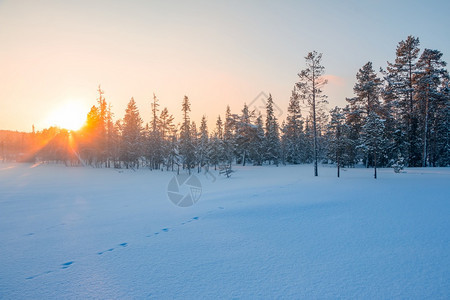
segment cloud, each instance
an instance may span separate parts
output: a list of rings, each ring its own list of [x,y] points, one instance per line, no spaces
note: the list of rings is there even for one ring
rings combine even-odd
[[[345,79],[336,75],[328,74],[326,74],[322,77],[328,80],[328,84],[331,85],[339,87],[344,87],[346,83]]]

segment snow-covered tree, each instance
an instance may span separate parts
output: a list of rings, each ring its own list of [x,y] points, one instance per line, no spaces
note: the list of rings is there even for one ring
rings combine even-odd
[[[111,161],[116,169],[120,166],[119,162],[120,154],[120,120],[114,123],[113,116],[114,116],[111,110],[111,104],[108,105],[106,121],[107,127],[107,168],[111,167]]]
[[[396,58],[393,63],[389,63],[385,75],[385,79],[387,83],[384,90],[384,98],[387,108],[385,111],[394,115],[395,122],[391,123],[388,115],[386,119],[388,135],[394,139],[393,151],[406,155],[407,164],[411,166],[419,166],[421,161],[420,150],[417,146],[419,144],[417,131],[418,127],[418,122],[416,104],[414,100],[414,92],[415,88],[413,79],[414,75],[417,71],[417,60],[420,52],[419,45],[420,43],[418,38],[409,35],[406,40],[400,42],[397,47],[396,52]]]
[[[210,145],[209,152],[208,156],[211,164],[214,165],[215,170],[216,170],[218,165],[221,163],[224,158],[223,135],[223,124],[220,115],[219,115],[217,120],[216,123],[216,127],[214,132],[210,140]]]
[[[384,121],[375,111],[370,111],[366,121],[363,127],[361,138],[361,148],[369,154],[373,155],[374,177],[376,180],[377,176],[377,162],[380,156],[382,156],[383,152],[385,148],[385,135],[384,128],[385,130]]]
[[[208,131],[207,124],[207,120],[205,115],[203,115],[201,121],[200,129],[199,138],[197,145],[198,165],[198,172],[200,172],[200,170],[203,166],[208,165],[209,165],[209,158],[210,150],[209,152],[210,147]]]
[[[274,107],[273,99],[270,93],[266,103],[266,111],[265,134],[265,158],[269,163],[273,162],[274,164],[278,166],[280,159],[280,148],[279,127],[278,122],[275,116],[274,111],[273,105]]]
[[[97,158],[99,166],[106,165],[107,157],[107,103],[104,97],[104,92],[99,84],[98,88],[99,98],[97,99],[98,107],[98,122],[99,120],[97,131],[98,131],[97,142],[98,148]]]
[[[315,51],[309,53],[305,58],[306,62],[306,68],[304,69],[298,74],[299,80],[296,84],[300,99],[301,99],[307,102],[311,109],[312,121],[314,168],[314,176],[318,176],[318,154],[319,148],[318,144],[317,119],[317,108],[322,104],[326,103],[326,95],[323,94],[322,87],[328,82],[323,76],[324,72],[324,68],[321,63],[322,59],[322,54]]]
[[[125,164],[126,169],[130,167],[132,168],[139,167],[139,159],[142,155],[143,150],[142,137],[142,124],[143,122],[141,118],[135,101],[132,96],[127,106],[124,118],[122,122],[122,131],[121,154],[121,159]]]
[[[233,159],[233,155],[235,151],[235,135],[234,131],[235,127],[235,120],[232,114],[231,115],[231,110],[229,106],[227,106],[225,117],[225,121],[223,135],[223,147],[224,151],[223,153],[224,157],[223,161],[227,163],[227,164],[231,164]]]
[[[368,115],[373,111],[379,115],[381,110],[379,98],[381,90],[381,81],[373,69],[371,62],[368,62],[358,71],[356,77],[357,81],[353,89],[356,96],[355,97],[346,99],[348,103],[347,124],[349,127],[349,137],[351,140],[351,144],[356,148],[350,149],[351,157],[355,162],[363,157],[367,161],[367,157],[360,156],[361,153],[357,153],[357,145],[362,133],[363,127],[367,120]]]
[[[260,112],[255,122],[256,124],[255,133],[253,136],[251,144],[252,144],[249,154],[254,166],[255,165],[261,166],[264,160],[265,154],[265,138],[263,120],[261,113]]]
[[[193,161],[192,168],[198,167],[199,165],[200,158],[199,153],[199,134],[195,121],[192,121],[190,126],[191,134],[191,141],[194,153],[193,157]],[[198,169],[198,173],[200,171],[199,167]]]
[[[176,140],[175,124],[173,124],[174,116],[170,115],[167,108],[164,108],[161,112],[159,119],[159,130],[161,138],[162,146],[161,151],[162,149],[162,156],[167,170],[172,166],[171,162],[170,153],[174,153],[172,148],[173,144],[172,141],[174,136]]]
[[[381,89],[381,79],[377,75],[374,70],[372,66],[372,62],[368,62],[359,70],[356,76],[357,81],[353,89],[356,96],[350,103],[357,109],[360,110],[364,118],[369,115],[370,111],[374,111],[379,114],[380,104],[379,98]]]
[[[430,164],[436,167],[436,163],[443,158],[448,161],[449,154],[447,148],[449,135],[448,118],[449,99],[448,94],[448,85],[449,75],[445,68],[446,64],[442,59],[442,53],[437,50],[425,49],[417,62],[418,71],[415,73],[414,80],[416,87],[415,99],[417,102],[419,118],[421,122],[420,126],[422,134],[422,166],[424,167]]]
[[[345,113],[343,109],[336,106],[335,108],[330,111],[331,120],[328,125],[328,129],[327,133],[328,137],[328,158],[335,162],[337,167],[337,177],[340,177],[340,168],[348,163],[348,160],[346,152],[349,145],[349,141],[347,136],[348,132],[348,128],[345,122]]]
[[[161,164],[164,162],[163,151],[163,139],[161,130],[160,121],[158,116],[159,110],[158,111],[159,104],[159,100],[154,93],[153,96],[153,101],[151,104],[152,116],[151,125],[148,131],[148,146],[146,151],[150,166],[150,169],[159,169]]]
[[[179,153],[181,156],[183,164],[183,168],[187,168],[190,175],[191,170],[195,163],[195,149],[193,144],[193,140],[191,128],[191,124],[189,114],[190,110],[191,112],[189,98],[185,95],[182,103],[183,121],[180,132],[180,142],[179,140],[180,146]]]
[[[167,167],[165,168],[168,170],[174,171],[175,165],[177,168],[177,174],[179,174],[180,167],[183,163],[183,159],[180,155],[180,149],[179,142],[177,139],[177,130],[175,127],[170,136],[168,136],[168,146],[166,162]]]
[[[300,103],[298,95],[293,91],[288,106],[286,122],[282,127],[283,132],[282,143],[283,143],[284,155],[287,163],[298,164],[305,161],[302,155],[302,151],[305,146],[303,132],[303,122],[302,118],[301,113]]]
[[[247,161],[249,157],[250,149],[252,145],[252,140],[255,133],[255,128],[252,123],[251,119],[254,113],[249,111],[248,107],[245,103],[242,110],[242,114],[237,118],[236,127],[236,152],[242,165],[245,166]]]

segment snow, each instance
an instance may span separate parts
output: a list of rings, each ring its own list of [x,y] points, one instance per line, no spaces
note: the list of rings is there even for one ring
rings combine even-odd
[[[226,178],[211,170],[212,174],[195,173],[202,185],[201,199],[192,206],[183,208],[175,205],[167,198],[167,185],[175,173],[144,170],[135,171],[46,165],[11,164],[3,163],[0,168],[0,298],[4,299],[181,298],[383,298],[432,299],[450,298],[450,168],[406,169],[406,173],[395,174],[392,169],[380,169],[378,180],[373,179],[373,169],[345,169],[339,179],[335,177],[336,168],[319,167],[319,177],[313,177],[313,166],[237,167],[231,178]]]

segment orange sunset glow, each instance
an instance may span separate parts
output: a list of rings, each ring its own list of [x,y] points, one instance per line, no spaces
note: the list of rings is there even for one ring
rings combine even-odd
[[[378,67],[394,55],[386,45],[394,45],[401,38],[413,31],[430,39],[423,41],[445,51],[449,46],[445,38],[432,40],[425,27],[436,28],[432,20],[423,24],[394,28],[394,34],[385,36],[383,26],[388,26],[389,22],[383,22],[372,36],[366,35],[378,7],[369,4],[372,11],[357,3],[348,7],[344,4],[328,0],[318,5],[307,2],[291,3],[266,3],[262,5],[250,2],[243,6],[209,1],[207,5],[153,1],[111,2],[105,1],[0,1],[0,66],[0,128],[30,132],[33,124],[36,130],[57,126],[76,129],[81,126],[91,106],[95,104],[97,96],[96,88],[101,83],[116,119],[122,118],[129,98],[134,97],[145,123],[151,120],[150,100],[155,92],[162,103],[178,120],[181,116],[180,103],[185,94],[192,100],[192,119],[199,122],[203,114],[209,115],[208,124],[212,127],[218,114],[223,115],[228,104],[234,112],[241,110],[244,103],[250,104],[260,92],[271,93],[278,106],[286,107],[305,53],[315,48],[324,53],[324,62],[329,78],[333,78],[324,89],[329,97],[330,107],[345,104],[345,98],[351,95],[355,78],[353,73],[370,57]],[[308,10],[318,10],[329,16],[329,21],[317,23],[315,35],[309,33],[309,24],[314,23],[312,14],[296,14]],[[274,11],[278,17],[276,28],[268,20]],[[358,19],[364,23],[352,29],[351,39],[348,30]],[[342,12],[338,21],[332,12]],[[347,49],[360,49],[350,55]]]
[[[47,117],[42,123],[43,125],[47,124],[47,127],[54,126],[70,130],[77,130],[82,127],[86,120],[85,116],[87,111],[86,107],[82,105],[80,101],[72,100],[70,101],[66,101],[55,107],[55,108]]]

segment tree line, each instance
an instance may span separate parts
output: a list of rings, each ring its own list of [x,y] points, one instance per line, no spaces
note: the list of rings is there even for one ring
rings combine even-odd
[[[145,125],[133,98],[128,102],[123,119],[115,120],[111,108],[105,99],[103,90],[99,87],[97,102],[88,113],[85,126],[75,133],[60,129],[44,146],[33,152],[31,160],[63,161],[69,164],[83,164],[97,167],[134,168],[146,167],[151,169],[199,171],[204,167],[230,166],[234,163],[243,165],[284,164],[297,164],[314,163],[314,176],[318,176],[318,163],[332,163],[337,165],[338,177],[340,167],[353,167],[359,164],[368,167],[374,167],[374,175],[376,179],[376,168],[402,164],[411,167],[450,166],[450,100],[449,77],[441,51],[428,49],[420,50],[418,37],[409,36],[397,45],[395,61],[388,62],[386,68],[377,73],[369,61],[357,71],[353,97],[346,99],[346,106],[327,109],[327,97],[323,92],[323,87],[327,84],[322,63],[322,54],[312,51],[305,58],[305,68],[300,71],[289,101],[286,118],[280,121],[274,113],[274,101],[270,93],[266,100],[265,115],[252,110],[245,103],[239,113],[235,113],[227,106],[223,118],[219,115],[212,130],[208,128],[206,115],[202,117],[199,127],[190,117],[190,99],[185,95],[181,102],[182,120],[177,124],[167,108],[161,108],[161,102],[155,94],[151,101],[151,121]],[[31,137],[38,140],[42,132],[32,132]]]

